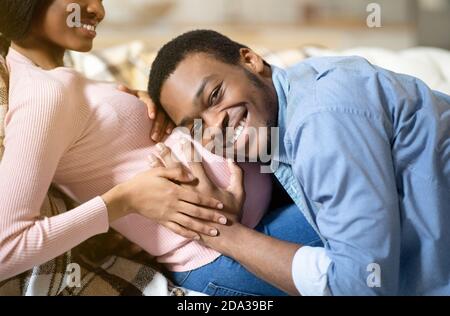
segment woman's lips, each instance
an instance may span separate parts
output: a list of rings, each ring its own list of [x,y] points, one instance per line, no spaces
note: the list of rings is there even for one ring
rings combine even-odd
[[[91,39],[95,38],[97,34],[96,30],[97,24],[91,23],[81,23],[81,25],[79,28],[82,33],[87,37],[91,38]]]

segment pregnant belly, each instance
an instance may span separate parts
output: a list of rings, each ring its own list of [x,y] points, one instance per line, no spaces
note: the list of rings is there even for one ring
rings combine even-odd
[[[137,244],[152,255],[158,257],[174,251],[192,242],[176,234],[155,222],[137,214],[132,214],[121,219],[113,223],[112,227],[131,241]],[[243,209],[242,224],[254,229],[264,215],[270,203],[272,188],[271,178],[269,174],[262,174],[260,171],[260,165],[255,163],[239,164],[245,173],[244,183],[246,194],[246,198]],[[229,185],[230,179],[230,173],[226,159],[212,154],[198,144],[195,145],[203,159],[203,164],[208,175],[215,184],[221,187],[225,187]],[[184,160],[181,152],[181,138],[187,137],[180,132],[176,131],[164,142],[182,162]]]

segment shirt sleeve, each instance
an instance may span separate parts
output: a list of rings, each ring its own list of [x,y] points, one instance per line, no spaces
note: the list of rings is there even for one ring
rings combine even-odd
[[[297,289],[302,296],[330,296],[330,292],[328,286],[328,282],[327,274],[331,261],[327,255],[325,249],[321,247],[316,247],[302,246],[297,252],[294,257],[292,267],[292,276]]]
[[[326,275],[328,287],[332,295],[393,295],[397,292],[400,255],[400,222],[398,197],[390,143],[381,114],[348,108],[323,108],[308,116],[298,128],[293,138],[293,147],[296,151],[296,157],[293,163],[294,171],[305,190],[306,195],[319,206],[316,216],[318,228],[327,242],[325,246],[326,255],[330,260]],[[324,269],[318,269],[314,277],[319,292],[323,287],[325,264],[321,263],[326,261],[322,253],[303,250],[298,255],[297,261],[300,265],[292,267],[297,270],[305,266],[305,262],[316,258],[317,262],[310,264]],[[303,286],[301,276],[297,281],[300,290],[308,285],[308,281]],[[294,275],[304,275],[304,271],[298,271]],[[339,99],[341,103],[349,100]],[[300,259],[310,255],[309,259]],[[330,102],[337,101],[330,98]]]
[[[0,281],[16,275],[48,261],[69,250],[92,236],[107,231],[109,226],[106,207],[102,199],[98,197],[80,206],[65,213],[51,217],[41,217],[40,210],[55,173],[58,164],[63,154],[70,144],[76,132],[72,127],[75,116],[72,109],[67,103],[61,86],[54,82],[29,80],[29,91],[12,92],[10,108],[6,118],[4,157],[0,165]]]

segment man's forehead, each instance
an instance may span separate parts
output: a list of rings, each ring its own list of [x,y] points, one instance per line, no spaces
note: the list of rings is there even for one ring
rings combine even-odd
[[[195,100],[199,98],[201,90],[206,87],[207,83],[214,80],[219,77],[219,74],[224,74],[224,68],[226,64],[217,60],[210,55],[205,53],[197,53],[188,55],[185,59],[183,59],[172,74],[166,80],[162,87],[161,94],[161,102],[164,106],[168,114],[177,125],[183,121],[190,120],[190,118],[199,116],[201,108],[198,104],[195,104]]]

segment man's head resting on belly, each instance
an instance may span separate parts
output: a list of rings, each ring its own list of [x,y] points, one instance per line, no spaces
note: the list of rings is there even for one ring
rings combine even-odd
[[[174,39],[161,48],[152,66],[148,88],[150,96],[158,106],[162,106],[177,126],[186,128],[197,140],[200,134],[203,145],[219,154],[230,156],[230,151],[234,157],[250,159],[252,162],[258,159],[261,153],[268,153],[270,149],[270,128],[276,126],[278,113],[278,99],[272,80],[272,69],[261,57],[249,48],[236,42],[216,32],[207,30],[199,30],[186,33]]]

